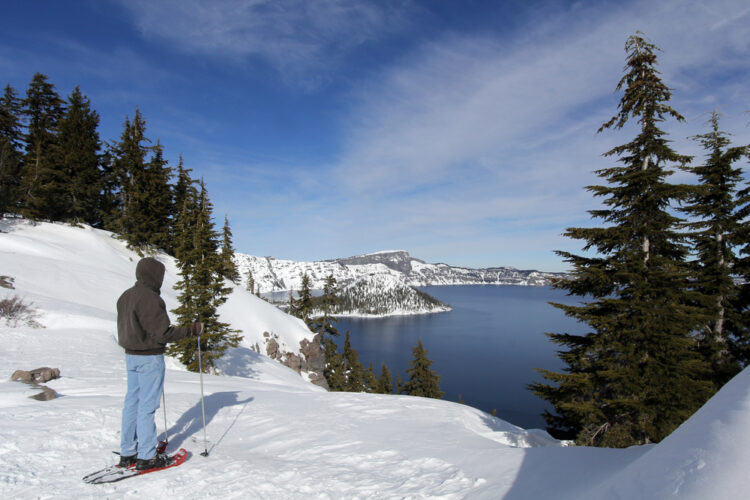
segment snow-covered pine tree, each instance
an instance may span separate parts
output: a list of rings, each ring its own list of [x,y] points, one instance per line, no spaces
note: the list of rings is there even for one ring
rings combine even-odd
[[[584,250],[596,250],[595,257],[556,252],[573,266],[572,279],[559,281],[556,286],[589,301],[580,306],[553,304],[569,316],[589,325],[591,331],[585,335],[549,334],[552,341],[566,348],[558,355],[567,365],[563,374],[541,369],[544,376],[556,385],[539,383],[529,386],[535,393],[553,404],[556,414],[544,414],[552,431],[569,433],[581,444],[616,447],[661,441],[704,403],[711,394],[707,365],[696,351],[693,333],[704,318],[702,310],[694,305],[699,295],[689,289],[690,270],[684,261],[688,250],[676,228],[681,221],[671,214],[670,204],[684,195],[684,187],[667,183],[667,164],[683,164],[689,159],[672,150],[659,124],[669,117],[682,122],[683,117],[667,104],[672,94],[656,70],[656,47],[637,33],[626,41],[627,62],[624,75],[616,87],[624,92],[617,114],[599,129],[622,128],[632,117],[639,123],[635,139],[605,153],[606,157],[615,156],[621,164],[595,172],[608,184],[587,187],[596,197],[601,197],[606,208],[590,211],[591,216],[604,222],[602,227],[568,228],[565,236],[585,242]]]
[[[417,345],[412,349],[413,357],[410,366],[406,371],[410,379],[403,384],[403,392],[409,395],[440,399],[444,396],[444,392],[440,388],[439,383],[441,377],[431,369],[432,361],[427,357],[428,353],[420,339]]]
[[[701,143],[707,154],[705,162],[701,165],[682,167],[687,171],[697,175],[699,182],[690,193],[687,204],[680,209],[692,219],[684,225],[690,230],[689,236],[697,255],[695,266],[695,288],[705,297],[702,305],[706,308],[707,318],[698,334],[699,349],[711,366],[711,373],[717,390],[741,369],[742,361],[738,356],[738,346],[748,343],[748,333],[741,316],[735,306],[738,300],[739,287],[734,283],[733,274],[737,259],[733,248],[740,243],[741,218],[737,187],[743,177],[741,168],[736,168],[735,164],[748,152],[746,147],[732,147],[730,139],[719,128],[719,113],[713,112],[710,121],[711,131],[692,138]]]

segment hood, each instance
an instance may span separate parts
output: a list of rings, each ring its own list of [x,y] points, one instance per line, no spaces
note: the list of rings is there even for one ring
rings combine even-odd
[[[164,279],[165,270],[165,266],[157,260],[151,257],[146,257],[139,261],[136,268],[136,274],[137,282],[149,288],[158,294]]]

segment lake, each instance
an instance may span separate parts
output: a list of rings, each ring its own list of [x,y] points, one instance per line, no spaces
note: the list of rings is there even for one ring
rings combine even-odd
[[[395,381],[398,372],[406,380],[406,370],[413,358],[412,349],[420,338],[432,362],[432,369],[441,376],[440,386],[447,400],[458,401],[459,395],[468,405],[490,412],[496,408],[498,417],[524,428],[546,428],[541,412],[552,407],[527,389],[526,384],[544,380],[534,368],[544,368],[560,372],[564,365],[555,354],[559,346],[550,342],[545,332],[582,334],[586,328],[550,305],[549,301],[571,304],[580,304],[580,298],[566,296],[564,291],[543,287],[474,285],[421,287],[423,291],[452,306],[453,311],[437,314],[375,318],[340,318],[336,325],[341,334],[339,345],[343,347],[345,331],[350,330],[352,346],[356,349],[365,368],[372,362],[379,377],[382,361],[387,364]]]

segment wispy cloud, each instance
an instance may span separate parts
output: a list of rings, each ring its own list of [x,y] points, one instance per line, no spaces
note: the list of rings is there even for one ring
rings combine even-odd
[[[325,81],[331,68],[353,48],[404,27],[409,3],[332,0],[310,1],[300,0],[165,0],[156,2],[149,0],[122,0],[121,4],[132,14],[138,27],[145,36],[165,40],[179,50],[219,57],[239,58],[258,57],[277,70],[290,84],[315,87]]]
[[[748,12],[744,2],[728,0],[704,6],[701,2],[629,2],[621,8],[582,8],[563,17],[540,21],[523,36],[509,39],[488,36],[452,35],[424,44],[358,92],[340,158],[333,170],[343,190],[354,193],[357,207],[366,215],[374,206],[399,222],[386,223],[389,230],[403,234],[457,234],[472,226],[477,233],[490,228],[511,233],[513,228],[504,220],[523,218],[530,226],[539,221],[540,231],[551,231],[548,221],[559,220],[560,226],[549,239],[568,247],[558,235],[568,226],[587,222],[586,209],[595,208],[596,201],[582,191],[583,186],[596,180],[590,172],[611,162],[599,156],[613,145],[629,139],[618,133],[595,134],[597,127],[615,113],[619,94],[613,92],[625,62],[624,44],[627,36],[640,29],[663,49],[660,66],[666,82],[675,89],[675,106],[692,121],[687,125],[666,124],[678,145],[693,149],[685,138],[703,129],[702,114],[720,105],[733,108],[729,126],[736,126],[744,108],[737,108],[739,95],[750,96],[750,80],[737,81],[737,75],[747,76],[750,57]],[[494,249],[502,254],[502,244]]]

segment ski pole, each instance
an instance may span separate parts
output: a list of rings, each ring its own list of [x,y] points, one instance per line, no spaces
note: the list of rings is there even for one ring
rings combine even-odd
[[[202,417],[203,423],[204,450],[201,454],[201,456],[208,457],[206,430],[205,410],[204,401],[204,396],[202,370],[201,348],[200,333],[199,331],[198,336],[198,352],[199,370],[200,376],[201,398]],[[202,325],[201,328],[202,331]]]
[[[164,434],[165,432],[164,448],[165,450],[168,443],[168,432],[167,419],[166,404],[165,391],[163,388],[162,397],[163,404],[162,402],[164,417],[164,430],[165,428]]]

